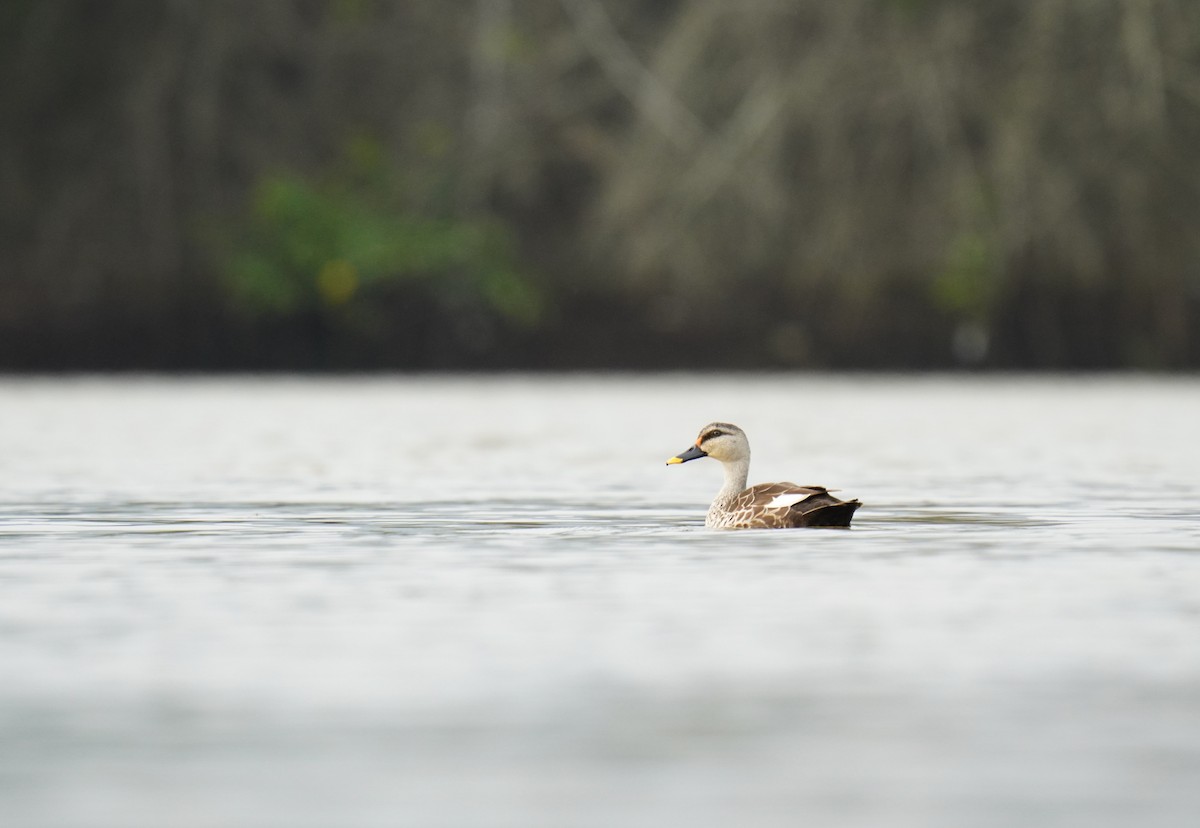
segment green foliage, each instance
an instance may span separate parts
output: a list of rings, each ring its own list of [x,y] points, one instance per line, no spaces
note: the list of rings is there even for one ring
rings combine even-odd
[[[881,6],[904,19],[912,21],[920,18],[929,11],[930,3],[926,0],[881,0]]]
[[[997,366],[1200,365],[1200,232],[1200,1],[898,0],[728,4],[704,0],[594,0],[558,3],[331,0],[231,4],[198,0],[158,3],[3,0],[0,12],[0,368],[41,352],[46,360],[127,359],[126,339],[190,364],[277,364],[276,348],[296,365],[667,365],[758,364],[761,353],[822,364],[947,365],[947,328],[992,334]],[[519,263],[537,262],[534,280]]]
[[[358,24],[370,19],[371,15],[376,11],[376,0],[326,0],[326,9],[334,21],[340,24]]]
[[[981,321],[988,316],[999,296],[1000,268],[994,247],[985,236],[977,232],[963,233],[951,243],[945,257],[943,269],[934,278],[931,284],[931,296],[936,305],[944,310],[973,321]]]
[[[406,286],[436,295],[471,298],[504,320],[526,326],[538,320],[542,302],[538,290],[517,267],[510,233],[495,221],[440,218],[412,214],[387,197],[385,188],[368,186],[346,175],[322,185],[295,175],[273,175],[258,183],[247,224],[239,233],[227,265],[227,284],[237,306],[250,313],[284,315],[308,311],[328,311],[356,303],[371,303],[383,290]],[[353,163],[359,169],[383,163],[370,142],[356,139],[349,148]]]

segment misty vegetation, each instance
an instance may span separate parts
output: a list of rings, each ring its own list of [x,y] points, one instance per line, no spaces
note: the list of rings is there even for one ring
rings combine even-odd
[[[1200,4],[1190,0],[413,0],[163,0],[4,0],[0,23],[0,368],[895,367],[1195,367],[1200,365]]]

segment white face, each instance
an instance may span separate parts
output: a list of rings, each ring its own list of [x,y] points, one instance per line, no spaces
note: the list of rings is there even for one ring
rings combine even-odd
[[[712,458],[722,462],[738,461],[749,455],[749,447],[747,438],[740,428],[726,423],[712,423],[702,429],[698,438],[698,444],[701,449]]]

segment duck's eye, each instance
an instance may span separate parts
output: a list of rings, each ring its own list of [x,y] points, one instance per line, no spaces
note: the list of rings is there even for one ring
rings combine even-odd
[[[712,439],[723,435],[723,432],[718,430],[714,430],[705,435],[704,440]]]

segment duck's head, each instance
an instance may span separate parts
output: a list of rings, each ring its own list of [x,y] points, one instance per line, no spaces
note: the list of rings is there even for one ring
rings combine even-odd
[[[737,426],[729,423],[713,422],[702,428],[694,444],[683,452],[667,460],[667,464],[677,464],[707,456],[723,462],[736,462],[749,457],[749,444],[745,433]]]

